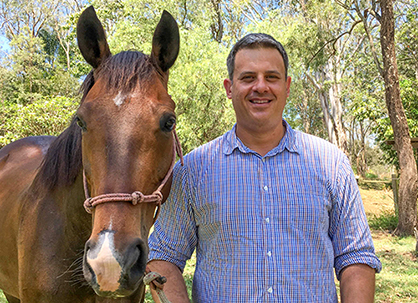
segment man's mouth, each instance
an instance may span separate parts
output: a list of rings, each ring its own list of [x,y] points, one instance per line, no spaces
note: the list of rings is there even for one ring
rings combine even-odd
[[[271,100],[265,99],[253,99],[249,101],[254,104],[266,104],[270,102],[271,102]]]

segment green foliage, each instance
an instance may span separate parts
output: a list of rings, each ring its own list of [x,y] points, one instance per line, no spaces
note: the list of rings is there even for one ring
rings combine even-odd
[[[367,172],[365,175],[366,179],[370,180],[374,180],[378,179],[378,175],[375,174],[371,172]]]
[[[31,37],[23,33],[12,39],[10,43],[12,50],[10,55],[2,60],[0,71],[0,81],[2,88],[0,91],[0,101],[8,103],[12,103],[27,104],[39,100],[45,96],[53,96],[64,95],[70,97],[74,97],[77,91],[78,83],[77,79],[72,76],[70,72],[64,71],[59,65],[59,61],[54,61],[54,51],[48,48],[53,48],[48,42],[43,40],[48,34],[44,31],[44,38],[38,37]],[[51,54],[45,53],[45,48],[52,52]]]
[[[223,46],[214,41],[210,41],[210,38],[205,31],[198,29],[193,30],[181,29],[181,35],[182,39],[180,56],[172,71],[170,72],[169,91],[177,105],[176,111],[178,116],[178,133],[181,139],[182,144],[186,152],[221,135],[234,124],[235,118],[232,108],[231,101],[226,98],[223,86],[222,87],[223,79],[227,78],[226,63],[227,51]]]
[[[418,79],[409,79],[401,75],[400,79],[401,99],[404,107],[410,133],[410,137],[418,137]],[[377,121],[374,131],[376,134],[377,141],[380,142],[380,146],[384,154],[384,162],[393,164],[399,168],[399,163],[397,155],[393,145],[386,144],[388,140],[394,140],[393,131],[390,120],[387,116],[383,116],[375,120]],[[415,155],[417,152],[415,149]]]
[[[0,148],[11,142],[21,138],[29,136],[48,135],[57,135],[61,133],[68,124],[78,104],[72,99],[61,97],[48,98],[46,97],[26,105],[16,104],[3,104],[0,113]]]
[[[4,296],[3,292],[0,290],[0,303],[8,303],[8,302]]]
[[[353,27],[353,17],[339,5],[325,1],[294,2],[284,5],[269,1],[260,2],[257,8],[249,0],[229,1],[168,0],[163,2],[154,0],[92,0],[93,4],[105,27],[112,53],[133,48],[150,53],[152,33],[163,9],[168,10],[178,21],[181,33],[181,46],[179,58],[170,74],[169,89],[177,105],[179,135],[187,151],[218,136],[230,128],[235,120],[231,103],[225,96],[222,82],[226,75],[225,60],[231,45],[247,32],[263,32],[271,34],[285,45],[290,59],[291,91],[284,115],[293,127],[324,138],[328,138],[317,90],[306,76],[322,74],[327,67],[341,70],[343,75],[338,81],[342,88],[343,122],[347,130],[352,160],[365,148],[367,161],[378,159],[371,147],[364,146],[361,136],[384,143],[391,135],[391,128],[385,109],[383,84],[370,54],[370,45],[365,42],[364,29],[361,23]],[[13,34],[2,28],[9,38],[12,49],[9,58],[3,58],[0,69],[0,102],[26,104],[54,96],[74,97],[81,78],[90,70],[78,52],[75,36],[75,26],[80,13],[80,7],[66,2],[58,5],[56,0],[36,1],[25,6],[26,0],[19,0],[8,4],[3,1],[11,20],[15,20],[19,30]],[[417,69],[417,47],[414,39],[417,35],[417,6],[411,5],[400,15],[399,22],[398,40],[399,64],[402,75],[401,87],[412,135],[418,132],[416,95],[417,87],[414,77]],[[19,11],[26,7],[33,10],[35,14],[42,10],[44,19],[41,27],[19,18]],[[385,160],[394,162],[395,156],[388,146],[384,146]],[[374,41],[378,43],[378,28],[372,28],[371,33]],[[329,80],[324,79],[321,90],[328,91],[330,84]],[[365,134],[358,133],[361,126]]]

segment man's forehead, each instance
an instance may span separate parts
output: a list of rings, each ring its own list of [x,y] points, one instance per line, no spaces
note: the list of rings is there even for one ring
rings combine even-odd
[[[259,68],[259,65],[265,63],[269,66],[267,70],[273,70],[285,68],[283,58],[278,50],[274,48],[247,48],[243,49],[240,49],[237,53],[235,58],[234,71],[240,70],[241,73],[248,69],[248,72],[254,68]],[[269,52],[262,52],[264,50]]]
[[[281,58],[282,56],[282,55],[277,48],[268,46],[258,45],[252,45],[254,46],[249,46],[241,48],[238,50],[235,56],[236,58],[241,52],[241,54],[247,51],[252,51],[269,50],[276,51],[280,56]]]

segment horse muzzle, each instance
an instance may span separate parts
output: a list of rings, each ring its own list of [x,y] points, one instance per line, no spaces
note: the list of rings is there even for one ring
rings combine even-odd
[[[122,248],[116,248],[114,239],[115,231],[104,230],[100,234],[96,241],[91,239],[86,243],[85,247],[83,263],[83,272],[86,280],[96,293],[99,296],[112,298],[125,297],[132,295],[138,288],[142,280],[145,271],[148,251],[146,245],[143,240],[136,238],[131,240]]]

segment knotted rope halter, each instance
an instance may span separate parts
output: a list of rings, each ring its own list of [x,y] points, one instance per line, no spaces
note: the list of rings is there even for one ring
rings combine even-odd
[[[156,213],[154,217],[154,223],[158,216],[163,198],[161,191],[166,184],[171,175],[175,165],[176,161],[176,155],[178,155],[180,159],[182,166],[183,164],[183,156],[181,146],[177,135],[174,129],[173,132],[173,137],[174,141],[173,146],[173,155],[171,164],[169,169],[167,173],[159,186],[156,191],[149,195],[144,195],[141,191],[136,191],[131,194],[125,193],[116,193],[104,194],[93,197],[90,196],[87,179],[83,168],[83,178],[84,190],[86,198],[84,203],[84,207],[87,212],[91,214],[93,209],[98,205],[109,202],[130,202],[134,205],[142,203],[155,203],[157,207]]]

